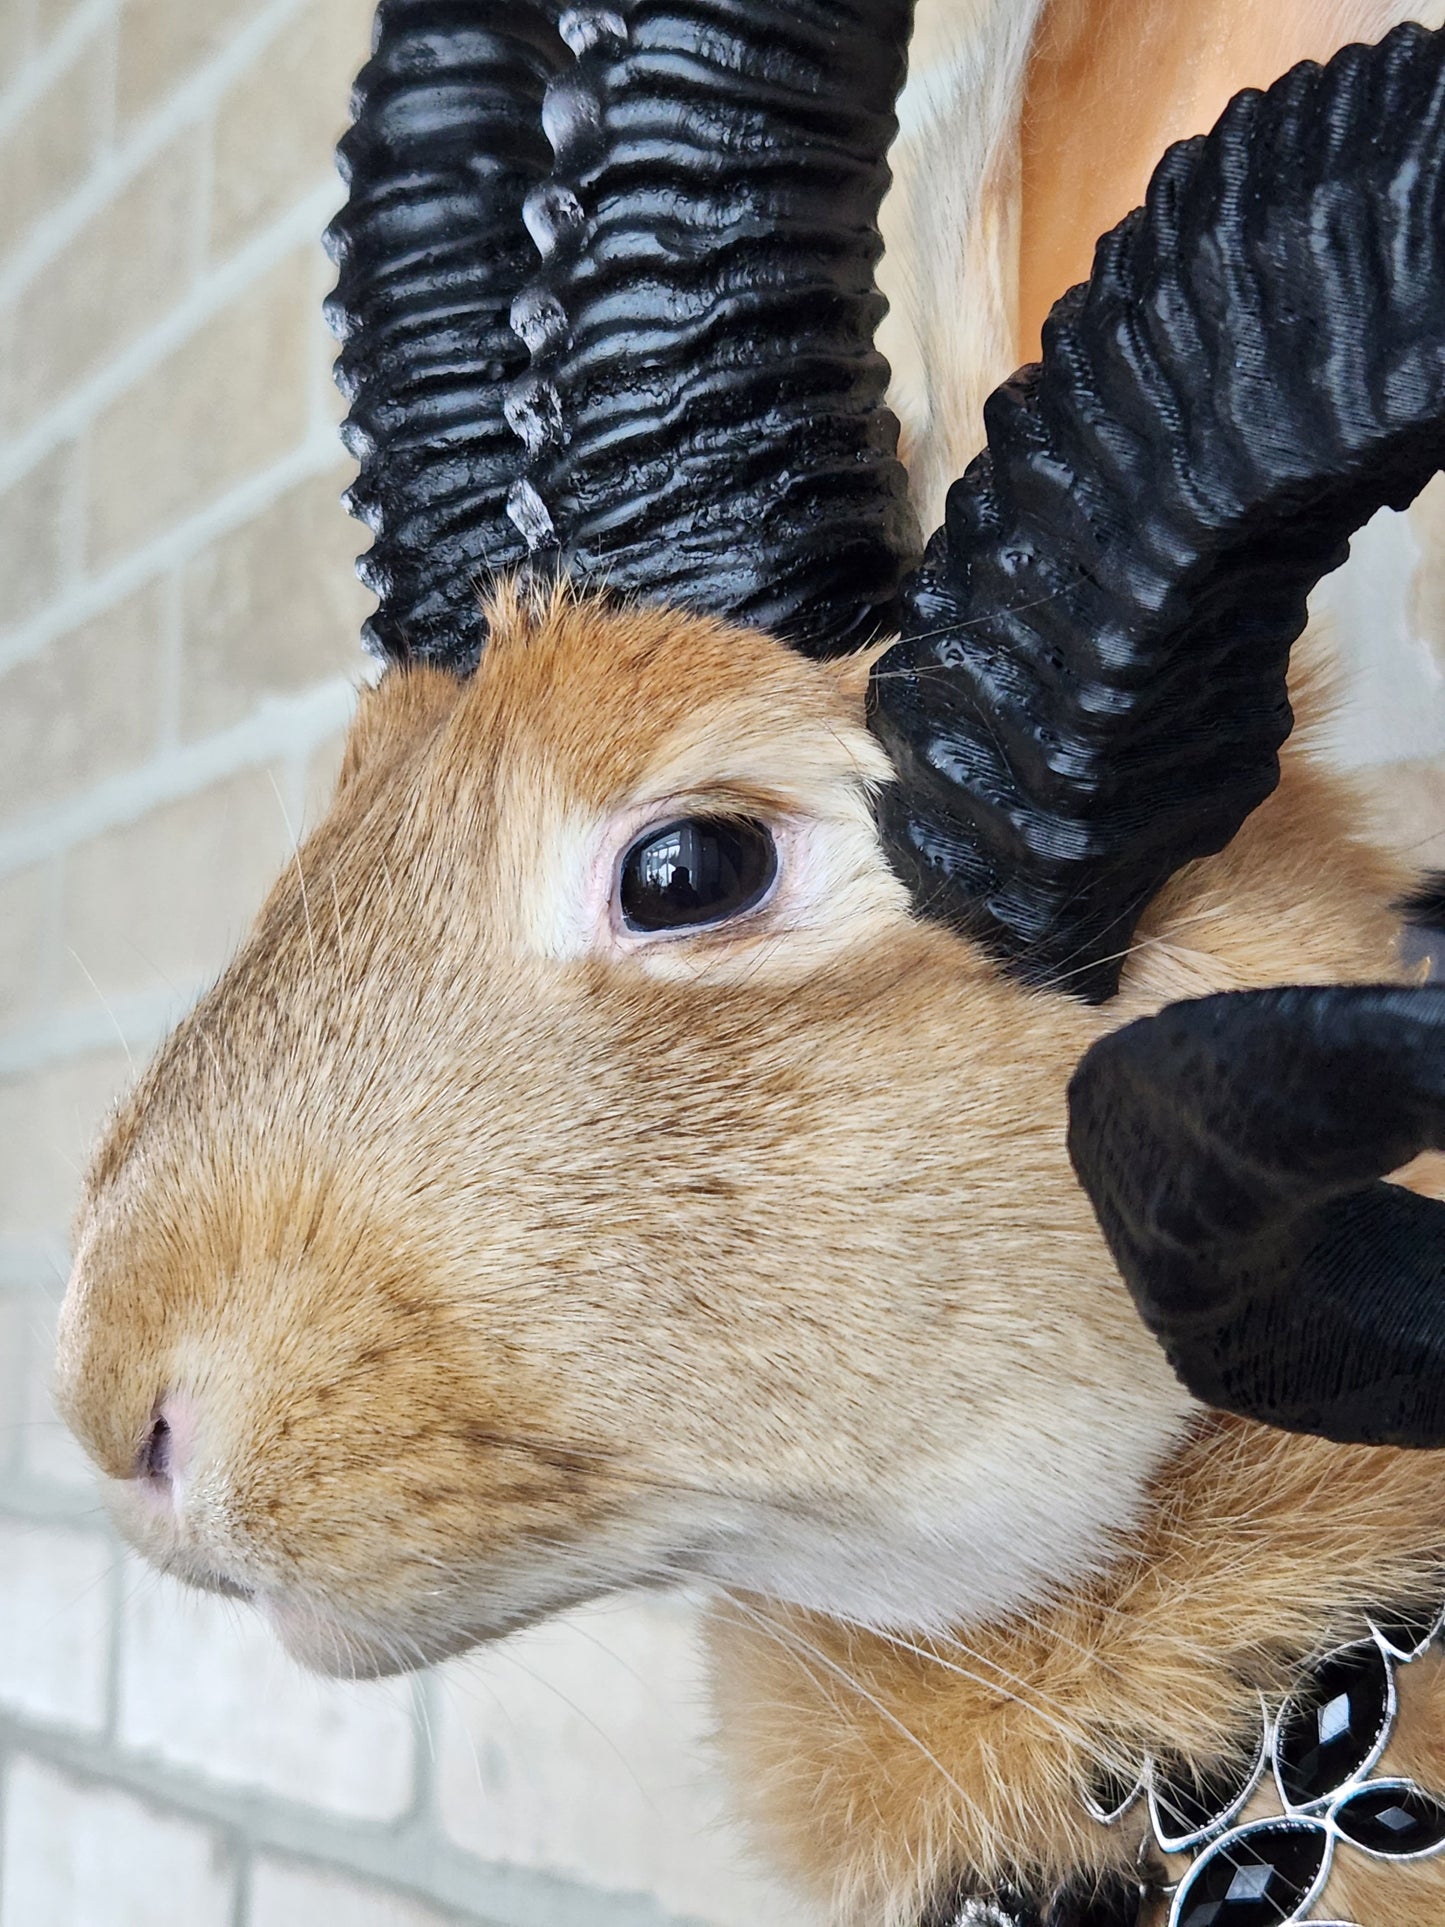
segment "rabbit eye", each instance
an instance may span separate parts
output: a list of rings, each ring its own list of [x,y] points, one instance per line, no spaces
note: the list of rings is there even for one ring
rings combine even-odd
[[[772,835],[763,824],[751,820],[687,818],[648,831],[628,849],[621,868],[620,901],[624,924],[633,932],[673,931],[721,922],[755,907],[767,893],[777,873],[777,854]]]

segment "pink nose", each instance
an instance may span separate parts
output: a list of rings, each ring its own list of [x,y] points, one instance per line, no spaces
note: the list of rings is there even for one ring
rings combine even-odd
[[[194,1440],[194,1417],[189,1401],[169,1393],[159,1402],[138,1457],[136,1476],[172,1504],[178,1502],[191,1459]]]

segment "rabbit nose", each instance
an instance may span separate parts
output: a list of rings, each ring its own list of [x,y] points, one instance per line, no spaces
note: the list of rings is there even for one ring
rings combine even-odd
[[[194,1428],[189,1407],[173,1395],[167,1395],[158,1402],[147,1434],[139,1451],[135,1476],[171,1503],[177,1503],[189,1464]]]

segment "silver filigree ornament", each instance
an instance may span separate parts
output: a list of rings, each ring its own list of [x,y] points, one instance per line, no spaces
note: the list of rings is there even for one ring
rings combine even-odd
[[[1445,1854],[1445,1801],[1405,1778],[1373,1776],[1393,1733],[1398,1707],[1396,1669],[1414,1662],[1445,1636],[1445,1609],[1431,1616],[1373,1615],[1368,1636],[1324,1655],[1272,1719],[1262,1705],[1259,1743],[1247,1767],[1203,1778],[1149,1759],[1137,1777],[1108,1776],[1084,1794],[1090,1816],[1108,1826],[1120,1823],[1141,1798],[1147,1802],[1151,1832],[1141,1851],[1191,1855],[1191,1864],[1172,1888],[1156,1885],[1154,1893],[1171,1895],[1166,1927],[1352,1927],[1351,1923],[1327,1922],[1313,1912],[1341,1846],[1396,1864]],[[1267,1772],[1272,1774],[1283,1809],[1282,1814],[1240,1824],[1240,1816]]]

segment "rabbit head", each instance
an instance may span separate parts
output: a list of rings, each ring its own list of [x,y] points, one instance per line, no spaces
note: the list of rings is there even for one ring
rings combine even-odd
[[[1263,196],[1346,200],[1364,228],[1438,175],[1438,40],[1406,30],[1372,67],[1336,62],[1330,146],[1299,137],[1308,76],[1237,104],[1214,137],[1179,150],[1052,322],[1043,362],[989,404],[989,439],[919,567],[873,333],[877,218],[907,7],[753,5],[707,21],[705,61],[677,45],[690,5],[565,14],[519,1],[466,28],[430,0],[390,0],[346,148],[352,198],[334,233],[359,508],[377,529],[373,642],[393,666],[362,703],[333,810],[280,880],[234,964],[171,1039],[115,1123],[91,1173],[60,1344],[60,1396],[138,1545],[182,1577],[255,1597],[296,1654],[354,1672],[425,1661],[602,1589],[694,1577],[879,1624],[927,1627],[1003,1611],[1106,1557],[1191,1408],[1132,1308],[1067,1162],[1064,1089],[1080,1053],[1128,1009],[1114,997],[1139,915],[1178,868],[1223,847],[1273,785],[1290,719],[1283,674],[1310,588],[1366,514],[1419,488],[1437,461],[1442,299],[1375,300],[1368,354],[1311,247],[1322,221],[1282,226],[1267,260],[1237,231]],[[1221,254],[1318,308],[1310,355],[1279,357],[1271,302],[1218,298]],[[1321,401],[1349,367],[1361,386],[1321,449]],[[601,598],[545,588],[559,574],[601,587]],[[479,620],[475,578],[504,580]]]
[[[292,1648],[317,1664],[369,1669],[432,1657],[603,1588],[695,1576],[899,1625],[995,1610],[1093,1556],[1169,1440],[1185,1402],[1118,1287],[1065,1164],[1058,1080],[1094,1027],[1077,1004],[1032,998],[950,934],[916,919],[879,846],[870,801],[888,766],[863,721],[859,666],[810,663],[767,638],[667,611],[611,611],[561,596],[493,606],[489,650],[468,683],[429,667],[395,669],[363,702],[332,811],[281,879],[229,972],[173,1036],[114,1128],[92,1175],[61,1345],[69,1419],[114,1482],[121,1523],[153,1558],[186,1577],[255,1594]],[[690,820],[766,839],[773,868],[757,903],[679,929],[631,929],[621,899],[628,853],[657,828]],[[1050,1234],[1019,1224],[1019,1184],[1050,1201]]]

